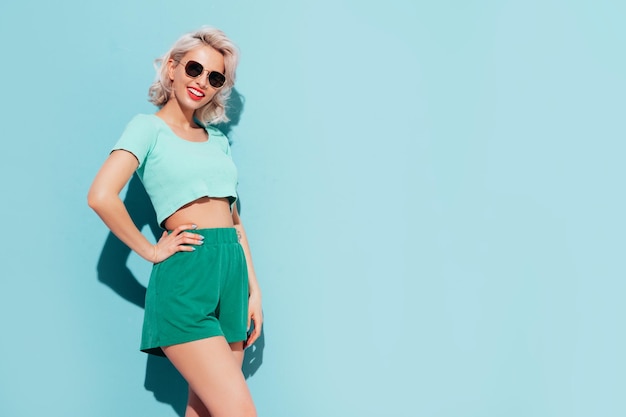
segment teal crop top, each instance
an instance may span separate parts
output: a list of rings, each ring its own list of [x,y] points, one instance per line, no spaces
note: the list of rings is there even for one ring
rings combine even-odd
[[[130,121],[122,135],[112,150],[125,150],[131,152],[139,162],[137,172],[151,200],[156,212],[158,224],[164,228],[163,222],[177,210],[186,204],[204,196],[213,197],[228,198],[232,205],[236,201],[237,171],[231,157],[228,139],[219,129],[211,126],[206,127],[209,139],[203,142],[191,142],[178,137],[164,121],[154,114],[139,114]]]

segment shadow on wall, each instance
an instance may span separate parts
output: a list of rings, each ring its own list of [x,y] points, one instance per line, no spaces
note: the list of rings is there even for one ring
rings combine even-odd
[[[109,233],[99,259],[97,268],[99,281],[109,287],[124,299],[144,309],[146,289],[136,278],[126,264],[131,250],[111,233]],[[169,403],[179,416],[184,417],[187,398],[187,384],[168,359],[148,354],[144,387],[153,393],[158,402]],[[156,241],[161,235],[162,231],[156,222],[156,214],[141,182],[134,174],[129,183],[124,203],[130,215],[137,227],[141,230],[148,225]],[[263,332],[255,344],[246,349],[242,370],[246,379],[254,375],[261,365],[265,343]],[[217,126],[227,135],[231,132],[233,126],[237,125],[243,111],[244,98],[234,89],[228,103],[227,114],[231,121]],[[237,206],[241,208],[240,199]]]
[[[233,127],[238,125],[243,111],[245,100],[243,96],[235,89],[232,89],[231,94],[229,98],[227,103],[226,114],[229,119],[229,121],[225,123],[221,123],[216,125],[226,136],[230,138],[230,134]],[[229,141],[232,143],[232,140]]]

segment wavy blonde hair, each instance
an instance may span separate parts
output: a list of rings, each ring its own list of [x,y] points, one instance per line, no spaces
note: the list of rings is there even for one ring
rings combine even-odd
[[[155,80],[149,89],[149,101],[159,107],[165,105],[171,97],[171,90],[172,82],[168,76],[168,68],[166,64],[171,59],[178,63],[189,51],[201,46],[210,46],[222,54],[224,58],[225,74],[226,80],[224,84],[217,92],[209,103],[195,111],[195,115],[202,123],[209,124],[228,122],[229,120],[226,114],[226,104],[230,95],[235,82],[237,65],[239,58],[239,52],[236,45],[220,30],[212,27],[203,27],[195,31],[186,34],[179,38],[165,55],[155,60],[155,68],[157,72]]]

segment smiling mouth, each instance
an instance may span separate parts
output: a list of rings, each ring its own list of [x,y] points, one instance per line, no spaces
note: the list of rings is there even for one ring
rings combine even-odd
[[[190,88],[187,89],[191,98],[195,100],[199,100],[206,96],[205,95],[205,94],[199,90],[190,87]]]

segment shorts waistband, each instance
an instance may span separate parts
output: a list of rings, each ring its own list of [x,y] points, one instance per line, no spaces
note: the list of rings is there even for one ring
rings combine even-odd
[[[198,234],[204,236],[204,243],[220,244],[229,243],[238,243],[239,241],[237,234],[236,228],[207,228],[203,229],[192,229],[187,231]]]

